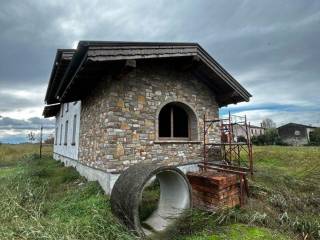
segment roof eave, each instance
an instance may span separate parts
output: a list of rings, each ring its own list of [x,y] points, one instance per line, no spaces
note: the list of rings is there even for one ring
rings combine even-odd
[[[224,106],[230,104],[235,104],[241,102],[248,102],[252,96],[247,90],[243,87],[217,62],[197,43],[172,43],[134,42],[110,42],[88,41],[80,41],[78,47],[78,48],[65,72],[63,77],[55,94],[55,98],[59,100],[59,101],[63,101],[63,98],[66,93],[75,80],[75,77],[81,68],[82,64],[86,61],[88,55],[88,51],[89,47],[100,46],[105,46],[107,43],[107,46],[174,46],[188,46],[197,47],[199,57],[203,63],[207,66],[213,71],[233,89],[241,96],[241,99],[230,99],[230,101],[226,101],[220,105]]]
[[[51,104],[53,105],[48,105],[44,107],[42,114],[44,117],[45,118],[53,117],[56,116],[60,109],[60,104]]]
[[[53,95],[54,93],[52,92],[54,88],[55,83],[55,79],[57,72],[58,70],[59,72],[59,68],[64,61],[67,61],[72,58],[72,57],[76,50],[74,49],[57,49],[56,55],[55,59],[53,63],[53,67],[50,76],[48,86],[45,97],[45,101],[47,104],[51,104],[58,103],[58,100],[55,99]]]

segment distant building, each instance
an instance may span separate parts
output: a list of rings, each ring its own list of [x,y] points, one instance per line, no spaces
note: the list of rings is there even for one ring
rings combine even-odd
[[[238,139],[241,135],[242,136],[246,138],[246,129],[245,125],[236,125],[233,127],[234,139]],[[249,133],[251,137],[255,136],[259,136],[264,134],[265,132],[265,128],[257,126],[251,125],[249,126],[248,127]]]
[[[295,146],[308,144],[310,141],[310,132],[314,131],[315,127],[310,126],[301,124],[292,123],[288,123],[278,128],[278,133],[281,139],[286,143],[290,145],[297,145]]]

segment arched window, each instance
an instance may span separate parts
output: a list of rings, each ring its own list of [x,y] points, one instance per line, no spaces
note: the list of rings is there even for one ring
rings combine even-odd
[[[173,102],[165,105],[160,111],[158,118],[158,135],[159,139],[188,140],[197,140],[197,122],[195,114],[191,108],[184,104],[179,102]]]

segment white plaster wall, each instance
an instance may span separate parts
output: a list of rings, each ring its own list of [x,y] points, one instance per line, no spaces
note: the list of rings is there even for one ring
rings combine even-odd
[[[71,166],[75,168],[81,176],[83,176],[89,181],[98,181],[98,182],[107,195],[111,195],[112,189],[116,181],[120,175],[119,173],[109,173],[102,170],[92,168],[88,166],[81,164],[80,162],[70,158],[54,153],[54,159],[58,160],[62,162],[67,166]]]
[[[66,157],[76,160],[78,160],[79,139],[80,121],[81,101],[73,102],[68,103],[70,105],[67,112],[67,103],[65,103],[61,107],[59,112],[56,117],[56,126],[55,131],[59,130],[55,135],[54,149],[53,152]],[[74,121],[74,115],[76,115],[76,132],[75,143],[76,144],[72,145],[73,131]],[[66,121],[68,121],[68,126],[67,143],[65,146],[65,129]],[[62,140],[60,145],[61,128],[61,124],[63,124],[62,133]],[[63,116],[61,112],[63,108]]]
[[[249,133],[251,137],[254,136],[258,136],[263,135],[265,130],[263,128],[255,127],[251,126],[250,129],[248,125],[249,131]],[[237,125],[235,125],[233,131],[234,129],[234,136],[235,140],[236,140],[238,136],[242,136],[246,137],[246,133],[244,125],[243,128]]]

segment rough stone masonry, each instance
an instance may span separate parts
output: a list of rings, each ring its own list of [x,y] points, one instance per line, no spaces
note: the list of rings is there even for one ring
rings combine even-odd
[[[169,165],[175,165],[202,160],[202,121],[204,113],[208,118],[218,118],[218,107],[213,92],[202,82],[195,77],[188,71],[180,71],[173,68],[164,61],[160,61],[155,64],[148,62],[143,62],[127,74],[115,79],[110,76],[96,86],[88,97],[82,100],[79,154],[79,162],[92,167],[112,171],[120,171],[130,164],[141,162],[167,163]],[[191,122],[191,140],[182,142],[166,141],[160,140],[158,136],[158,113],[164,105],[171,102],[179,102],[185,105],[190,111],[194,111],[196,120]],[[209,135],[212,140],[219,141],[219,129],[213,127]]]

